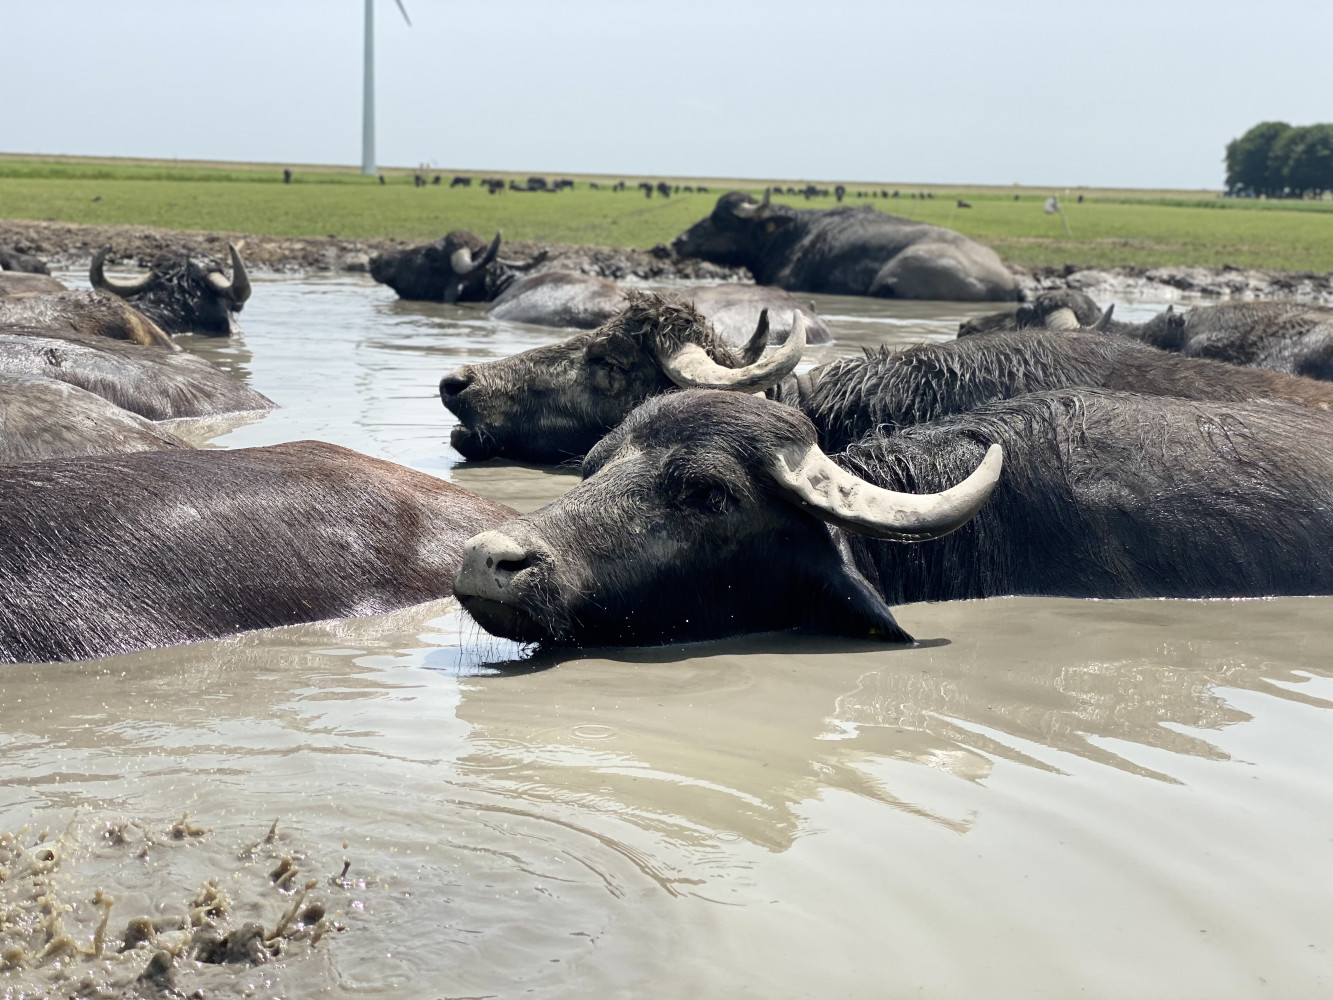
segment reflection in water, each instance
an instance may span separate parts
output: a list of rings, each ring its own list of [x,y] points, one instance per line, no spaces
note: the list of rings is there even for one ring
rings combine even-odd
[[[215,833],[155,868],[106,873],[92,852],[70,856],[68,892],[96,889],[99,878],[148,907],[180,905],[205,871],[249,877],[229,854],[276,818],[311,871],[334,875],[345,857],[362,881],[344,907],[347,927],[314,961],[287,960],[206,980],[209,996],[306,996],[333,989],[378,997],[501,996],[950,996],[1312,996],[1329,975],[1327,830],[1333,826],[1333,782],[1318,750],[1329,743],[1333,682],[1320,645],[1333,624],[1333,600],[1094,602],[1012,599],[900,608],[904,627],[931,640],[911,649],[778,634],[696,646],[540,654],[486,636],[448,600],[378,618],[306,625],[86,663],[7,667],[0,679],[0,831],[129,818],[158,825],[185,812]],[[434,383],[446,369],[556,340],[561,332],[492,323],[476,308],[401,303],[365,278],[257,281],[241,342],[196,342],[284,407],[215,441],[230,448],[314,436],[426,469],[527,510],[566,489],[575,476],[502,463],[455,464]],[[878,343],[944,339],[973,307],[818,297],[839,339],[810,362]],[[2,973],[4,985],[64,996],[79,989],[49,964]],[[65,929],[91,941],[94,909],[79,902]]]

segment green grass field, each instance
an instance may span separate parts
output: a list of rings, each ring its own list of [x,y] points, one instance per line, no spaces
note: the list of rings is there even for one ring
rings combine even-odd
[[[431,240],[456,227],[487,234],[501,228],[507,238],[642,247],[667,241],[709,212],[719,193],[738,187],[761,192],[764,182],[681,179],[682,184],[707,183],[710,193],[646,199],[634,188],[621,193],[589,189],[588,180],[610,181],[616,178],[576,177],[576,188],[556,195],[507,192],[492,196],[480,187],[449,189],[450,170],[441,186],[413,187],[410,171],[387,170],[383,186],[349,168],[297,167],[293,184],[282,185],[279,165],[205,164],[0,156],[0,218],[43,219],[96,224],[137,224],[189,230],[226,230],[277,236],[395,237]],[[1004,259],[1026,265],[1230,265],[1319,272],[1333,271],[1333,202],[1273,202],[1224,199],[1209,192],[1082,190],[1086,201],[1078,205],[1075,192],[1059,192],[1072,235],[1067,235],[1060,217],[1042,212],[1048,189],[848,183],[849,191],[900,188],[903,197],[887,200],[849,197],[847,201],[954,228],[994,246]],[[797,206],[828,207],[834,200],[782,197]],[[907,198],[908,190],[935,194],[931,199]],[[973,207],[957,209],[956,199],[963,198]]]

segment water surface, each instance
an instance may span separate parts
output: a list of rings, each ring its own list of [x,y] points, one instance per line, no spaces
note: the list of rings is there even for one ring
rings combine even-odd
[[[182,966],[175,988],[214,996],[519,997],[1321,997],[1333,990],[1333,768],[1333,677],[1326,649],[1333,599],[1115,602],[1004,599],[901,608],[900,622],[923,641],[913,649],[779,634],[701,645],[536,657],[479,631],[448,600],[377,618],[300,626],[86,663],[7,667],[0,679],[0,825],[33,854],[44,828],[59,857],[47,888],[71,937],[88,945],[97,921],[96,888],[116,897],[108,927],[115,937],[131,916],[183,914],[201,882],[216,877],[238,915],[273,926],[292,899],[268,875],[287,856],[342,928],[267,965]],[[411,465],[530,510],[569,487],[574,476],[501,463],[456,465],[434,383],[449,368],[551,342],[560,332],[488,322],[478,308],[403,304],[364,278],[257,280],[240,340],[182,339],[277,400],[283,409],[213,440],[225,448],[317,437]],[[946,339],[975,307],[816,297],[839,342],[810,352],[811,363],[876,345]],[[0,974],[0,996],[117,995],[144,965],[148,952],[98,959],[55,955]],[[31,881],[20,863],[0,886],[0,913],[23,914]],[[1117,314],[1151,313],[1149,305],[1119,303]],[[184,811],[197,833],[170,834]]]

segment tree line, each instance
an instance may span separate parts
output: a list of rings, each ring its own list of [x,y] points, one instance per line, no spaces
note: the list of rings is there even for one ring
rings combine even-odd
[[[1227,194],[1240,197],[1296,198],[1319,197],[1333,189],[1333,123],[1294,127],[1284,122],[1262,122],[1228,144],[1225,153]]]

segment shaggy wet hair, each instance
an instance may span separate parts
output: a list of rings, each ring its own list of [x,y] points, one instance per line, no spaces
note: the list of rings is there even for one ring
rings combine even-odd
[[[989,402],[1034,392],[1083,386],[1189,399],[1229,401],[1281,399],[1333,410],[1333,386],[1310,379],[1162,352],[1126,339],[1099,334],[1019,331],[966,338],[948,343],[920,345],[897,352],[883,347],[866,351],[864,357],[839,360],[812,372],[812,384],[799,403],[819,429],[824,450],[837,451],[870,432],[891,432],[972,409]]]
[[[1333,526],[1327,499],[1333,490],[1333,419],[1318,410],[1276,401],[1217,403],[1084,389],[1045,392],[998,402],[890,436],[870,435],[838,456],[839,465],[881,486],[907,492],[935,492],[955,484],[977,467],[991,442],[1004,447],[1004,472],[992,499],[971,522],[945,538],[911,545],[885,544],[849,535],[858,566],[890,602],[963,599],[1012,594],[1047,594],[1090,598],[1250,596],[1333,593]]]
[[[627,304],[622,311],[593,332],[589,339],[623,340],[632,343],[650,353],[672,353],[687,343],[698,344],[716,362],[726,367],[736,368],[752,362],[758,358],[749,358],[717,332],[712,325],[689,301],[674,293],[659,293],[628,289],[625,293]],[[762,342],[758,347],[761,354],[764,346]]]

